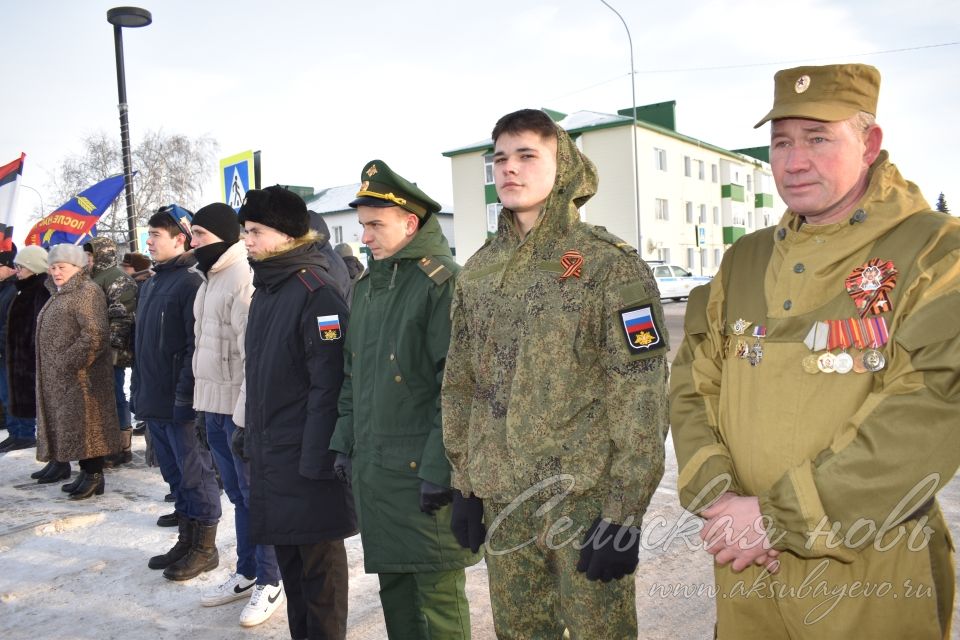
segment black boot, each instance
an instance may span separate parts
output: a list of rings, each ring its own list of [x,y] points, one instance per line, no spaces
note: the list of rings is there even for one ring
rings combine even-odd
[[[71,466],[69,462],[54,462],[54,464],[46,474],[42,476],[37,480],[38,484],[46,484],[60,481],[69,478],[71,474]]]
[[[104,457],[104,468],[114,468],[120,465],[132,462],[131,441],[132,432],[130,429],[120,430],[121,440],[121,449],[116,453],[108,455]]]
[[[89,498],[95,495],[101,495],[104,493],[105,483],[103,473],[87,473],[83,482],[72,492],[68,495],[71,500],[80,500]]]
[[[182,515],[181,514],[179,522],[179,535],[176,543],[167,553],[149,558],[148,563],[149,569],[165,569],[186,556],[192,545],[194,522]]]
[[[71,482],[65,484],[61,486],[61,490],[68,493],[72,493],[74,491],[85,481],[87,473],[81,469],[76,478]]]
[[[169,527],[178,526],[180,517],[178,512],[175,511],[168,514],[161,515],[157,520],[156,524],[160,527]]]
[[[31,479],[38,479],[47,474],[50,470],[52,466],[56,464],[57,461],[51,460],[41,469],[30,474]]]
[[[166,579],[177,581],[187,580],[197,576],[201,573],[215,569],[219,563],[219,559],[216,542],[217,523],[207,525],[194,521],[193,543],[188,553],[183,558],[167,567],[163,574]]]

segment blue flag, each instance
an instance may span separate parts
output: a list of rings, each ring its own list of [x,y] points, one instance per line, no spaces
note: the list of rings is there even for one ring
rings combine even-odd
[[[39,245],[44,248],[63,243],[78,244],[87,236],[96,235],[95,226],[99,218],[113,202],[124,188],[124,176],[120,174],[104,180],[85,190],[36,223],[26,236],[25,245]]]

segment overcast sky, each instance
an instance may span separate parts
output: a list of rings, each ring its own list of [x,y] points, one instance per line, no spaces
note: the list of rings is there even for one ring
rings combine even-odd
[[[568,113],[585,110],[613,113],[630,104],[630,62],[626,32],[618,17],[598,0],[488,0],[484,2],[430,0],[346,2],[144,0],[155,21],[147,28],[123,30],[133,144],[147,129],[215,138],[222,158],[251,148],[262,151],[263,185],[279,183],[325,187],[357,182],[364,162],[379,157],[437,199],[452,204],[450,161],[440,153],[486,138],[499,115],[522,107],[545,107]],[[775,70],[802,64],[864,62],[877,66],[883,76],[878,116],[891,157],[908,179],[918,183],[932,204],[941,190],[960,214],[960,130],[956,118],[960,97],[960,44],[960,30],[960,3],[950,0],[792,0],[697,0],[679,3],[608,0],[626,19],[633,38],[638,105],[676,99],[678,131],[730,149],[768,144],[768,125],[756,131],[751,126],[770,108]],[[0,117],[0,165],[27,153],[23,183],[47,195],[53,171],[66,154],[78,153],[83,136],[100,131],[119,137],[113,36],[105,11],[119,3],[94,0],[36,0],[4,4],[0,26],[5,59]],[[17,210],[24,217],[40,205],[36,193],[22,189]],[[219,180],[214,166],[204,199],[219,200]],[[14,237],[19,241],[28,229],[19,221]],[[47,214],[59,202],[45,202]]]

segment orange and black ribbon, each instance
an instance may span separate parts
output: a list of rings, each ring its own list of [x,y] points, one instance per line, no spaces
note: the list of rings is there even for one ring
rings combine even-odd
[[[885,261],[876,257],[863,265],[854,269],[844,282],[847,293],[852,297],[861,318],[871,315],[878,315],[892,310],[889,293],[895,287],[898,271],[892,261]]]
[[[584,263],[584,259],[581,253],[575,250],[569,250],[562,255],[560,262],[561,266],[565,269],[564,273],[560,276],[559,280],[564,280],[572,276],[579,279],[581,276],[581,268]]]

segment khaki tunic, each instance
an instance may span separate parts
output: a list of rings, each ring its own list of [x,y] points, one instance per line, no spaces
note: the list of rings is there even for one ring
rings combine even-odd
[[[951,480],[960,462],[960,431],[955,427],[960,400],[960,221],[931,211],[915,185],[904,180],[883,152],[871,169],[869,188],[848,219],[832,225],[806,226],[788,210],[778,225],[743,238],[727,252],[718,278],[691,296],[685,323],[687,335],[672,369],[671,416],[679,468],[678,486],[683,506],[698,513],[724,490],[759,497],[769,537],[781,551],[781,572],[771,579],[753,568],[736,577],[727,567],[718,567],[718,629],[720,638],[948,637],[953,592],[952,543],[932,494]],[[814,322],[858,317],[857,308],[844,283],[849,274],[872,258],[892,261],[898,272],[890,303],[880,314],[889,328],[890,342],[881,348],[887,366],[874,373],[806,373],[801,363],[812,352],[804,342]],[[739,318],[766,327],[761,364],[754,366],[737,357],[732,325]],[[797,590],[811,577],[838,588],[859,582],[889,586],[889,593],[838,598],[834,608],[825,605],[826,598]],[[787,591],[768,590],[766,597],[725,593],[739,582],[788,586]]]

